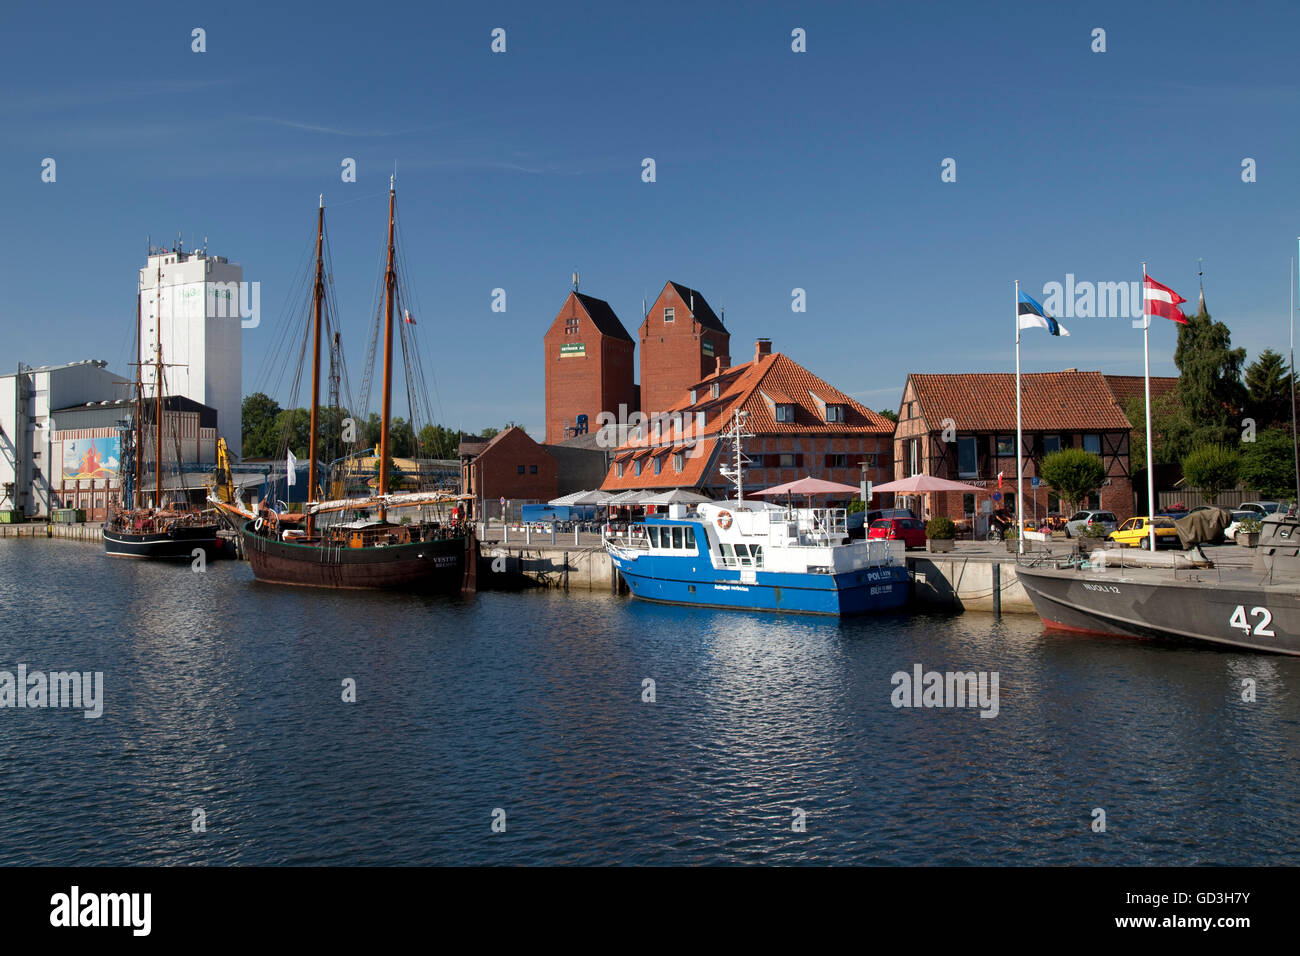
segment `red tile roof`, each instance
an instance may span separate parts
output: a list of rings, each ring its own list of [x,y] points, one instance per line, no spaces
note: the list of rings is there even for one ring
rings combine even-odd
[[[664,414],[669,417],[657,439],[650,424],[642,428],[643,437],[633,437],[613,453],[627,462],[622,478],[612,464],[601,489],[608,491],[647,488],[695,487],[707,482],[712,473],[718,435],[725,430],[736,408],[748,411],[747,430],[756,436],[806,435],[813,436],[893,434],[894,424],[832,386],[783,354],[775,351],[746,364],[730,367],[694,385],[697,401],[692,404],[689,393]],[[688,451],[682,474],[674,472],[669,461],[656,476],[648,466],[636,477],[630,460],[648,446],[666,451]],[[759,393],[766,393],[774,402],[794,405],[794,422],[777,422],[770,402]],[[814,396],[825,404],[845,406],[844,422],[827,422]],[[702,411],[706,416],[703,427],[696,429],[697,415]],[[711,385],[720,384],[719,398],[712,398]]]
[[[1106,379],[1099,370],[1022,374],[1022,428],[1033,431],[1074,430],[1129,430],[1131,426]],[[910,378],[928,429],[939,430],[945,418],[951,418],[960,431],[1014,431],[1016,424],[1015,373],[969,373],[964,374],[911,374]]]
[[[1144,398],[1145,393],[1144,378],[1140,376],[1114,375],[1104,375],[1106,380],[1116,400],[1123,407],[1130,398]],[[1154,377],[1150,378],[1151,394],[1153,400],[1175,391],[1179,380],[1177,376],[1172,377]]]

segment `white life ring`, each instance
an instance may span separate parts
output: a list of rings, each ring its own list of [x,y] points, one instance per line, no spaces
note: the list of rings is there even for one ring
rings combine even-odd
[[[719,528],[723,530],[729,529],[732,524],[732,514],[728,511],[724,510],[719,512],[716,518],[716,522]]]
[[[264,523],[264,519],[262,517],[258,517],[255,522],[255,530],[260,531],[263,527]]]

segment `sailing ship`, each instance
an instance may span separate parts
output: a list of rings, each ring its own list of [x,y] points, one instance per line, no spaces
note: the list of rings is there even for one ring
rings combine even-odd
[[[244,521],[241,531],[244,552],[259,582],[339,589],[406,589],[426,591],[451,591],[472,580],[477,560],[476,541],[457,507],[449,520],[389,520],[393,510],[455,503],[457,496],[441,492],[390,493],[394,312],[399,292],[395,238],[395,181],[390,180],[386,268],[384,278],[382,395],[377,486],[373,494],[306,502],[302,516],[261,506],[257,518]],[[324,206],[322,198],[318,213],[315,271],[311,308],[312,373],[307,487],[309,500],[315,498],[323,485],[318,474],[322,313],[325,295],[324,258]],[[408,364],[406,371],[409,392],[412,371]],[[352,520],[326,522],[341,516]]]
[[[667,516],[647,516],[643,523],[630,526],[626,535],[605,538],[606,550],[634,597],[657,602],[762,611],[839,615],[853,615],[900,608],[909,599],[910,577],[903,561],[886,540],[851,540],[844,509],[790,507],[744,499],[743,481],[745,458],[741,444],[744,437],[742,411],[732,421],[727,435],[735,456],[721,472],[735,483],[734,500],[699,502],[692,511],[687,503],[669,504]]]
[[[102,538],[107,556],[154,559],[191,559],[197,548],[210,557],[223,548],[214,516],[194,509],[182,502],[167,506],[163,492],[164,364],[161,336],[161,264],[160,260],[155,293],[155,327],[152,426],[154,442],[153,472],[154,480],[153,507],[147,507],[144,498],[143,479],[144,471],[143,454],[146,421],[142,367],[141,292],[137,292],[136,340],[137,348],[134,421],[126,433],[133,462],[132,470],[124,475],[122,498],[102,526]],[[178,449],[176,449],[177,473],[183,477]]]

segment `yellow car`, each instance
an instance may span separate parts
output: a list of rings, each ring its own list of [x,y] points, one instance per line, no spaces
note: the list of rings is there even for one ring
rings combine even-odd
[[[1108,535],[1108,539],[1127,547],[1140,547],[1146,549],[1150,546],[1150,527],[1151,519],[1147,517],[1134,517],[1123,522],[1117,530]],[[1180,540],[1172,519],[1157,517],[1155,523],[1156,546],[1180,546]]]

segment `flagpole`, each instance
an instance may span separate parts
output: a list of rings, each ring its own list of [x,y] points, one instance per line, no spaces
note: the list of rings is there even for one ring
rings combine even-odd
[[[1295,367],[1294,362],[1294,324],[1295,306],[1294,301],[1296,289],[1295,258],[1291,258],[1290,308],[1289,314],[1290,336],[1290,383],[1293,426],[1293,448],[1295,463],[1297,501],[1297,507],[1300,508],[1300,436],[1297,435],[1296,424]]]
[[[1156,511],[1154,487],[1150,385],[1149,356],[1149,332],[1150,322],[1146,307],[1146,265],[1145,260],[1142,264],[1143,277],[1142,290],[1143,298],[1142,302],[1144,334],[1144,374],[1147,476],[1149,548],[1154,555],[1156,547],[1154,519]]]
[[[1015,317],[1016,333],[1016,414],[1017,502],[1016,514],[1017,526],[1018,553],[1022,555],[1024,551],[1023,522],[1021,518],[1023,511],[1023,460],[1021,398],[1020,324],[1019,317],[1019,283],[1016,279],[1013,313]]]

